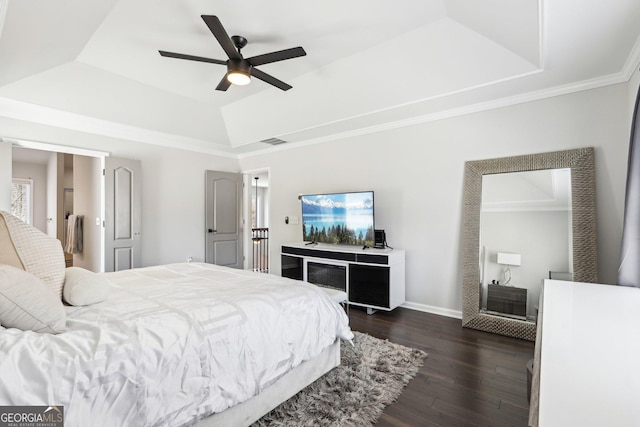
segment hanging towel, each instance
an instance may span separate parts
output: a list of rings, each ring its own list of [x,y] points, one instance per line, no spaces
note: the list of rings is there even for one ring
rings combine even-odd
[[[65,239],[65,244],[64,248],[65,252],[73,254],[81,253],[83,249],[83,215],[69,215],[67,222],[67,227]]]

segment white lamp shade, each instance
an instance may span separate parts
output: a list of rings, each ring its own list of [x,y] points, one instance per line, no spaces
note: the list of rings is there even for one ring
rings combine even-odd
[[[497,263],[499,264],[515,266],[520,266],[521,264],[521,255],[519,254],[507,253],[498,253],[497,256]]]

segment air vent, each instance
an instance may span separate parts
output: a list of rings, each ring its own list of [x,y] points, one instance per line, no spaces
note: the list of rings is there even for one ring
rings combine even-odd
[[[287,141],[277,138],[267,138],[269,139],[262,140],[259,142],[266,143],[272,145],[278,145],[282,144],[287,143]]]

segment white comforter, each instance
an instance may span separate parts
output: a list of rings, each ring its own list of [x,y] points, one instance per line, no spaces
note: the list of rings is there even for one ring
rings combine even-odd
[[[87,307],[67,307],[67,332],[58,335],[42,334],[11,329],[0,329],[0,405],[64,405],[66,426],[130,426],[181,425],[208,414],[222,411],[255,395],[293,367],[317,355],[337,338],[349,339],[353,338],[345,312],[316,286],[275,276],[194,263],[153,267],[106,274],[114,285],[106,302]]]

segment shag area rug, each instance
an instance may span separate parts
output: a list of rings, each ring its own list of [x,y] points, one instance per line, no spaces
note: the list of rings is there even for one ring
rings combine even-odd
[[[422,365],[427,353],[379,339],[363,333],[355,332],[354,346],[347,342],[341,342],[341,365],[335,368],[323,377],[319,379],[254,423],[252,427],[332,426],[351,427],[372,425],[381,414],[386,406],[395,401],[409,381],[414,377]]]

